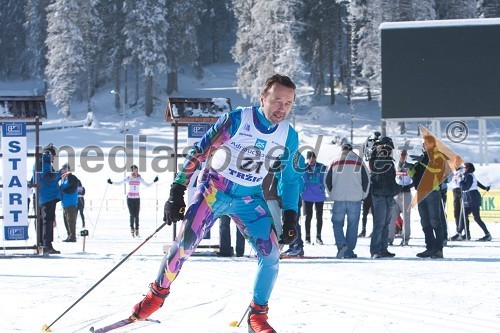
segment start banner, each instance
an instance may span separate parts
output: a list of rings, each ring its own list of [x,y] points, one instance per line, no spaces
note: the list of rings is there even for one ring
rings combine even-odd
[[[28,205],[27,168],[27,152],[26,123],[22,122],[3,122],[1,136],[2,168],[2,182],[3,186],[2,191],[3,221],[4,235],[5,240],[24,240],[28,239]]]

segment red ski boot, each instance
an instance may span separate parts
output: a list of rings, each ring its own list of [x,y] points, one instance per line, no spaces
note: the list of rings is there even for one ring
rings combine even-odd
[[[268,308],[267,304],[263,306],[259,305],[252,301],[250,305],[249,313],[248,318],[248,329],[249,333],[276,333],[276,331],[271,327],[267,321],[268,319],[267,312],[268,314]]]
[[[169,288],[160,288],[155,282],[152,284],[150,284],[150,290],[143,300],[137,304],[133,308],[133,314],[131,317],[141,320],[148,318],[151,314],[160,308],[163,304],[166,298],[169,294]]]

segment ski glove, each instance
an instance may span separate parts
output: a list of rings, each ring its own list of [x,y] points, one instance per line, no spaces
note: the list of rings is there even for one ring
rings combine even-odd
[[[108,178],[107,183],[109,184],[113,184],[113,183],[110,178]]]
[[[159,179],[158,176],[156,176],[153,181],[154,182],[158,182]]]
[[[485,189],[487,193],[491,188],[491,184],[490,186],[486,186]]]
[[[296,240],[298,235],[297,232],[297,213],[292,210],[285,210],[283,214],[283,228],[282,233],[280,237],[279,244],[292,244]]]
[[[165,204],[164,209],[164,215],[163,220],[169,225],[176,222],[184,219],[184,214],[186,205],[184,201],[184,193],[187,188],[183,185],[177,183],[173,183],[170,190],[170,194],[168,199]]]

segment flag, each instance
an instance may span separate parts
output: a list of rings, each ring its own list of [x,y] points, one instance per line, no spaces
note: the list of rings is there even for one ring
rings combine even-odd
[[[423,126],[419,124],[420,131],[424,139],[428,138],[430,142],[435,142],[435,146],[428,152],[429,160],[424,171],[420,182],[416,190],[416,195],[414,196],[410,207],[413,207],[426,197],[429,193],[442,183],[452,172],[462,165],[463,159],[444,143],[440,140],[432,133]]]

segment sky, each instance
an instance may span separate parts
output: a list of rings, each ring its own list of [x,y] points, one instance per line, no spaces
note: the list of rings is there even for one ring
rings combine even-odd
[[[33,250],[0,250],[0,288],[3,302],[0,326],[2,332],[40,332],[44,323],[57,333],[87,332],[90,326],[101,327],[130,315],[132,306],[141,300],[156,276],[161,260],[173,237],[173,227],[166,226],[157,231],[162,224],[162,209],[172,178],[172,172],[151,169],[156,157],[154,149],[164,145],[173,147],[173,127],[163,120],[167,97],[157,100],[156,110],[150,119],[134,108],[126,109],[126,132],[134,145],[132,163],[139,164],[141,176],[150,183],[157,174],[160,182],[141,189],[140,238],[131,238],[123,187],[107,185],[107,178],[117,181],[123,179],[124,172],[113,170],[111,163],[122,165],[122,154],[112,161],[113,148],[124,144],[122,116],[107,112],[113,108],[114,97],[108,88],[97,95],[94,101],[94,124],[90,127],[60,128],[81,123],[86,117],[86,103],[74,102],[72,119],[62,119],[48,100],[49,117],[44,122],[40,136],[43,145],[50,142],[59,147],[65,145],[75,152],[75,174],[86,188],[86,226],[90,236],[78,238],[76,243],[61,242],[66,238],[60,204],[57,210],[54,247],[62,254],[43,257],[33,254]],[[408,247],[393,246],[388,249],[397,255],[392,259],[370,259],[369,238],[360,238],[356,247],[357,259],[334,259],[336,252],[329,210],[332,206],[326,205],[322,236],[325,245],[305,245],[305,254],[317,259],[287,259],[280,262],[279,276],[269,303],[269,322],[279,332],[497,332],[500,325],[500,223],[487,223],[494,240],[490,242],[454,242],[444,249],[444,260],[419,259],[415,255],[426,248],[416,209],[411,212],[411,239]],[[162,323],[138,323],[116,332],[248,332],[245,320],[239,329],[228,325],[240,320],[250,300],[257,263],[247,243],[244,258],[217,258],[212,249],[201,249],[186,262],[163,307],[151,316]],[[369,102],[358,91],[352,109],[340,95],[335,107],[326,106],[327,96],[307,109],[297,109],[290,119],[299,133],[301,146],[319,147],[318,161],[327,164],[338,154],[340,147],[332,143],[336,136],[350,138],[352,110],[354,144],[360,144],[380,126],[380,112],[375,101]],[[236,65],[219,64],[207,67],[205,78],[199,81],[186,74],[180,76],[178,96],[201,97],[230,97],[233,107],[250,104],[234,88]],[[466,160],[476,163],[476,175],[480,181],[500,190],[498,155],[500,125],[492,120],[487,120],[490,157],[488,165],[481,164],[477,146],[477,124],[470,120],[470,137],[462,143],[449,145]],[[409,139],[417,154],[421,141],[416,132],[416,123],[409,124],[406,135],[397,135],[397,125],[389,123],[388,132],[399,146]],[[98,172],[89,172],[80,156],[93,144],[105,153]],[[34,91],[34,85],[28,82],[0,83],[0,95]],[[31,221],[28,241],[2,241],[2,247],[34,245],[35,230]],[[135,253],[65,314],[59,317],[131,252]],[[218,245],[217,224],[203,245]],[[472,240],[484,236],[476,223],[471,222]],[[181,149],[187,141],[186,130],[181,128],[179,139]],[[34,147],[34,132],[28,134],[28,147]],[[60,154],[60,166],[68,160],[68,155]],[[450,234],[453,234],[453,220],[449,219]],[[313,222],[311,239],[315,239],[315,227]],[[447,122],[443,121],[441,127],[444,133]],[[371,214],[367,234],[371,232]],[[77,233],[82,229],[79,217]]]

